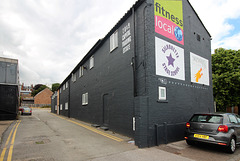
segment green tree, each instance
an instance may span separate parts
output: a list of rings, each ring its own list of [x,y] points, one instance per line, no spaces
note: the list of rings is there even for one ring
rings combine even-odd
[[[33,90],[36,90],[42,86],[44,85],[42,84],[36,84],[33,88]]]
[[[53,84],[52,85],[52,92],[55,92],[58,88],[60,85],[59,83],[55,83]]]
[[[31,94],[33,97],[46,88],[49,88],[46,85],[41,85],[40,87],[39,84],[38,85],[36,85],[33,89],[33,90]],[[37,86],[37,87],[36,86]],[[35,87],[36,87],[36,88]]]
[[[212,56],[213,85],[213,90],[214,98],[217,104],[217,110],[220,111],[226,111],[226,107],[236,106],[236,105],[240,106],[240,50],[237,51],[233,50],[228,50],[221,48],[215,50],[215,52]]]

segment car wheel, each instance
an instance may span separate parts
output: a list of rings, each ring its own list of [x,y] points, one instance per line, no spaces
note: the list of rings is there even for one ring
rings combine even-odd
[[[234,137],[233,136],[230,140],[230,143],[228,147],[227,146],[227,151],[232,154],[233,153],[235,152],[236,148],[236,142]]]
[[[189,145],[194,145],[194,141],[186,140],[186,143]]]

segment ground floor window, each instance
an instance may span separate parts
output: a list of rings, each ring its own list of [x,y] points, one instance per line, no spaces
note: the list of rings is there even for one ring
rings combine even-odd
[[[86,94],[82,94],[82,105],[87,105],[88,103],[88,93],[84,93]]]
[[[166,87],[159,87],[159,100],[166,100]]]
[[[68,102],[66,102],[65,105],[65,110],[68,110]]]

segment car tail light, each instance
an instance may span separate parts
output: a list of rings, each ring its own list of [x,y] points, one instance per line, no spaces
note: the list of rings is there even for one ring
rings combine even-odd
[[[227,133],[228,131],[228,126],[226,125],[221,125],[218,127],[218,131],[221,132]]]
[[[188,121],[186,124],[186,128],[190,128],[190,123]]]

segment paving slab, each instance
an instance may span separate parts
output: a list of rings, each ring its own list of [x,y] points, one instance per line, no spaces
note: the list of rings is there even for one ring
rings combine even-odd
[[[89,161],[113,161],[111,160],[118,161],[136,161],[134,160],[141,161],[193,161],[193,160],[183,157],[179,155],[174,154],[161,150],[158,149],[154,147],[150,148],[140,149],[137,149],[128,151],[121,153],[119,153],[103,157],[92,159]]]
[[[0,143],[1,145],[3,133],[7,130],[7,128],[15,121],[13,120],[9,120],[5,121],[0,121]]]

